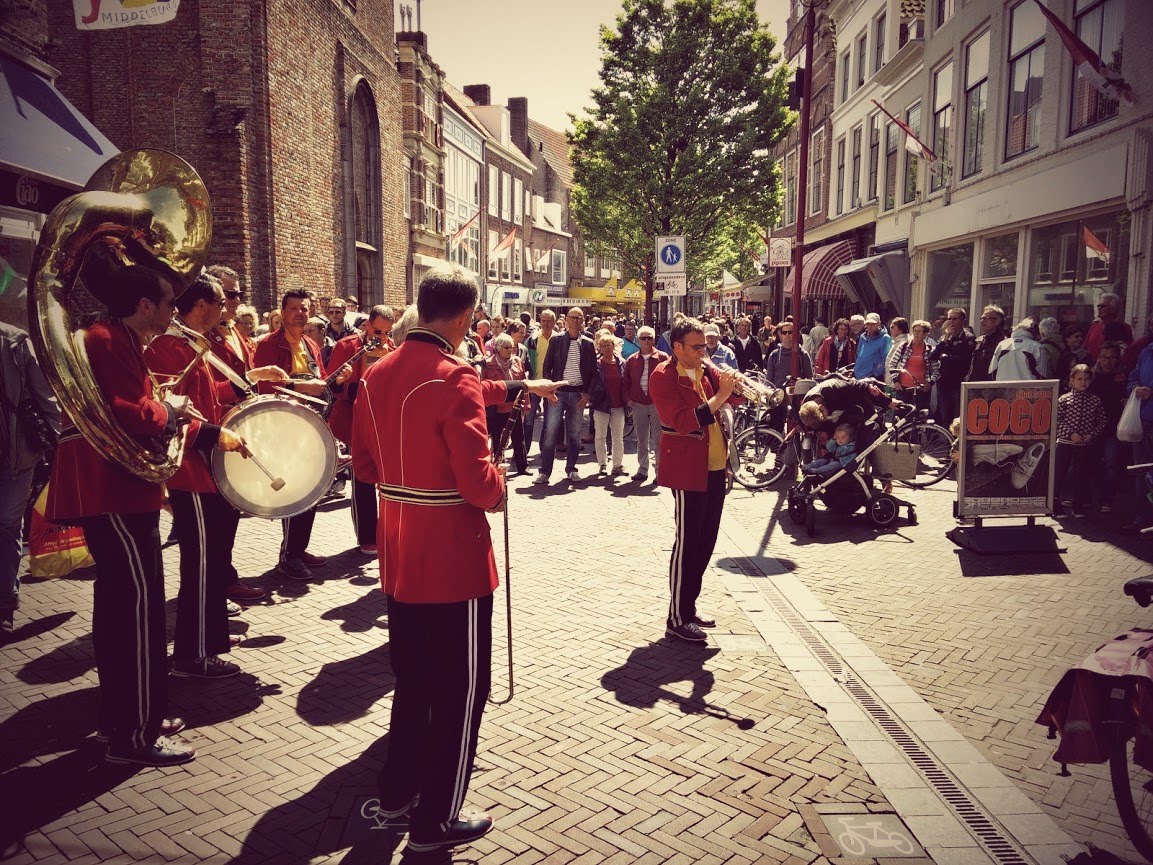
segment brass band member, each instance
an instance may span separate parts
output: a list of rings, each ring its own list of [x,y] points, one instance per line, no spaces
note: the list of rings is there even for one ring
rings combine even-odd
[[[737,375],[735,370],[709,369],[702,362],[708,347],[701,322],[687,317],[672,327],[669,336],[673,357],[659,365],[650,376],[649,393],[660,416],[662,432],[656,482],[674,490],[676,533],[670,561],[670,600],[666,635],[690,642],[705,642],[707,638],[701,627],[714,627],[716,622],[699,615],[695,604],[717,539],[725,497],[728,445],[717,415],[734,391]]]
[[[175,391],[188,396],[194,409],[207,420],[191,447],[186,447],[179,471],[167,482],[175,531],[180,549],[180,577],[173,659],[173,675],[206,678],[225,678],[241,672],[237,665],[220,657],[230,651],[225,594],[236,573],[231,557],[240,515],[219,493],[205,453],[217,444],[226,450],[240,449],[240,443],[232,433],[218,426],[237,393],[231,383],[218,380],[205,360],[199,359]],[[200,275],[175,300],[176,309],[187,327],[204,336],[217,326],[225,296],[219,281],[207,274]],[[177,376],[195,359],[195,351],[182,331],[176,328],[154,339],[145,352],[145,360],[154,373]],[[247,374],[252,381],[284,379],[285,375],[278,366],[253,369]]]
[[[158,766],[175,765],[193,760],[195,752],[189,745],[167,738],[185,726],[179,718],[166,719],[167,687],[164,580],[159,533],[162,486],[140,479],[100,453],[71,424],[63,429],[50,483],[46,517],[54,522],[81,525],[96,566],[92,631],[100,691],[100,733],[108,737],[107,761]],[[84,347],[94,377],[113,416],[128,433],[142,438],[177,434],[179,420],[187,418],[187,396],[156,398],[142,353],[148,341],[168,328],[172,317],[173,283],[144,266],[134,266],[89,288],[106,303],[112,319],[94,322],[83,334]]]
[[[367,371],[357,399],[352,452],[356,477],[381,485],[380,566],[384,592],[390,596],[390,648],[395,684],[387,762],[380,776],[381,815],[394,822],[409,817],[409,847],[414,853],[446,848],[475,841],[493,828],[488,815],[466,820],[460,813],[473,767],[481,718],[490,687],[491,621],[497,573],[485,511],[501,508],[505,489],[502,473],[491,463],[482,386],[475,370],[454,352],[467,333],[479,292],[475,280],[460,266],[448,265],[430,270],[421,283],[417,300],[419,321],[398,348]],[[505,389],[494,381],[492,391]]]

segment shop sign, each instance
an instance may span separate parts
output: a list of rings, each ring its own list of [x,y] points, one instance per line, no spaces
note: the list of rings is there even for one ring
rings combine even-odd
[[[76,192],[21,173],[0,168],[0,204],[18,209],[48,214],[56,205]]]
[[[959,451],[957,516],[963,518],[990,516],[1027,516],[1049,514],[1053,511],[1058,380],[1026,381],[965,382],[961,386],[962,421]]]

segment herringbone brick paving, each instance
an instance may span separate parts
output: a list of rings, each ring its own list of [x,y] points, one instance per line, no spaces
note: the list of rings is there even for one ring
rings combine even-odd
[[[877,533],[863,516],[847,518],[821,513],[812,540],[780,510],[770,523],[765,515],[780,507],[777,491],[753,494],[740,491],[730,497],[729,510],[768,552],[788,563],[803,582],[855,633],[1075,839],[1131,861],[1142,861],[1126,837],[1114,807],[1107,766],[1070,765],[1071,777],[1061,777],[1052,756],[1056,744],[1035,721],[1049,692],[1064,672],[1108,639],[1135,626],[1149,626],[1148,615],[1120,592],[1124,580],[1149,573],[1153,542],[1118,535],[1115,517],[1053,521],[1065,554],[983,557],[955,549],[943,534],[955,524],[950,512],[956,484],[947,481],[923,491],[896,490],[918,505],[919,525],[909,527],[902,518],[893,532]]]
[[[516,680],[515,699],[487,710],[469,802],[495,813],[499,829],[462,855],[492,863],[578,862],[807,863],[825,860],[798,813],[799,805],[845,803],[889,811],[885,799],[773,654],[726,655],[715,649],[670,644],[663,637],[671,521],[655,487],[618,482],[611,491],[593,481],[544,491],[517,480],[511,509]],[[385,610],[374,567],[352,549],[347,503],[332,501],[318,515],[312,550],[333,556],[309,585],[280,582],[270,571],[281,536],[278,524],[243,520],[236,549],[237,568],[273,593],[232,624],[247,640],[233,655],[245,674],[222,682],[171,679],[170,709],[186,718],[200,756],[191,764],[167,771],[107,766],[91,734],[96,711],[96,682],[90,638],[90,575],[26,584],[14,642],[4,648],[0,677],[0,739],[3,749],[4,842],[13,862],[195,862],[290,863],[399,860],[401,853],[381,844],[358,808],[371,795],[387,744],[390,675]],[[718,613],[720,633],[756,633],[718,582],[708,581],[701,608]],[[494,628],[494,693],[504,697],[504,596],[498,594]],[[169,595],[175,595],[176,549],[165,550]],[[500,562],[500,522],[494,522]]]

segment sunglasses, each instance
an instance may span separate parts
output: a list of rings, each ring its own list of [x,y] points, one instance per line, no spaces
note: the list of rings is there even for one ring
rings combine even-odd
[[[782,335],[790,335],[794,332],[791,330],[781,330],[778,332]]]
[[[639,339],[643,341],[652,341],[656,338],[652,336],[640,336]]]
[[[243,299],[245,295],[241,292],[235,291],[226,291],[224,295],[228,298],[236,298]]]
[[[707,350],[707,344],[703,343],[696,343],[692,344],[686,343],[682,343],[686,349],[699,352]]]

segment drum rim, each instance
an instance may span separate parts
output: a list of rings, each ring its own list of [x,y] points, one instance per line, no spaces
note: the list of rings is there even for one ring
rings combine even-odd
[[[323,498],[329,487],[337,465],[337,451],[334,437],[324,420],[318,413],[290,399],[278,396],[261,394],[251,397],[236,405],[226,413],[220,424],[222,428],[229,428],[229,423],[242,413],[246,415],[275,408],[288,409],[294,412],[304,412],[303,417],[314,418],[313,428],[321,432],[322,441],[326,443],[325,450],[325,474],[330,475],[329,483],[319,485],[313,497],[303,500],[305,504],[292,511],[275,510],[270,508],[252,509],[246,499],[242,505],[236,501],[243,498],[228,480],[225,470],[226,452],[213,448],[210,463],[210,469],[219,493],[235,508],[246,515],[270,519],[284,519],[299,515],[315,507]]]

